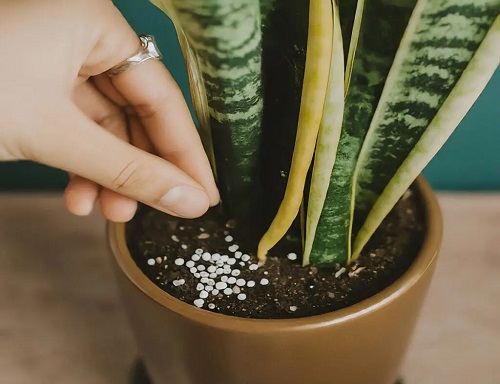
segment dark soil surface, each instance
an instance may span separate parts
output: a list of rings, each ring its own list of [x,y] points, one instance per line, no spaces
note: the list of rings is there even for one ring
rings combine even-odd
[[[302,267],[300,263],[300,250],[294,242],[285,242],[280,249],[273,251],[265,265],[258,267],[256,258],[246,244],[256,244],[255,240],[236,236],[233,223],[225,219],[218,209],[213,209],[200,219],[188,220],[175,218],[146,207],[141,207],[133,221],[127,225],[127,240],[133,257],[140,268],[152,281],[169,294],[185,302],[217,313],[250,318],[296,318],[326,313],[352,305],[374,295],[398,279],[410,266],[420,249],[424,232],[424,215],[417,192],[408,191],[381,226],[356,262],[349,266],[337,266],[333,269]]]

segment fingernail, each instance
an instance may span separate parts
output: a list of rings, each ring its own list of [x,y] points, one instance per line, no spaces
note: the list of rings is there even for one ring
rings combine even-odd
[[[193,187],[185,186],[176,186],[170,190],[161,198],[160,203],[168,210],[174,214],[186,218],[193,218],[198,217],[205,213],[209,206],[209,201],[207,193],[204,191]]]
[[[209,197],[209,202],[211,207],[217,206],[221,201],[220,194],[218,190],[215,190],[217,191],[213,194],[215,195],[214,198],[210,199]]]

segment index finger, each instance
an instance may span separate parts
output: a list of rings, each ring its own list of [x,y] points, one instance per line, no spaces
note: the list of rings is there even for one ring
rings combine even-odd
[[[212,206],[218,204],[220,198],[209,162],[185,100],[180,89],[168,71],[159,60],[149,60],[141,64],[137,65],[118,75],[112,77],[112,83],[135,110],[155,147],[159,155],[176,165],[201,184],[206,189]]]

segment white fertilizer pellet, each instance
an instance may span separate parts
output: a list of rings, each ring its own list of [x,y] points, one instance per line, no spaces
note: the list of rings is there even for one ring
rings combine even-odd
[[[335,278],[337,278],[341,276],[342,274],[346,272],[346,268],[344,267],[343,266],[340,270],[335,273]]]
[[[199,308],[201,308],[204,304],[204,300],[202,299],[198,299],[194,300],[194,305]]]
[[[215,286],[217,290],[222,290],[226,288],[227,288],[227,284],[228,283],[220,281],[222,282],[217,282]]]
[[[237,251],[239,248],[239,246],[235,244],[234,244],[230,246],[229,245],[228,250],[233,253]]]

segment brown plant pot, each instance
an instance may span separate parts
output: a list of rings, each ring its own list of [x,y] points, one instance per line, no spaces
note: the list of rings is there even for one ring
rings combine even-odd
[[[108,229],[109,242],[116,261],[118,281],[124,303],[136,338],[140,353],[155,384],[391,384],[395,382],[432,277],[442,237],[442,221],[439,207],[434,194],[426,182],[420,177],[418,184],[426,211],[427,231],[421,251],[406,273],[390,286],[370,298],[344,309],[327,314],[298,319],[272,320],[243,319],[214,313],[200,309],[171,297],[147,278],[136,265],[127,248],[124,224],[109,224]]]

